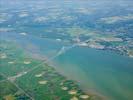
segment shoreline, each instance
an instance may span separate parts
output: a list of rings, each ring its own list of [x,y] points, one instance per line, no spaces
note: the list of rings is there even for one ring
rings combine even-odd
[[[85,89],[85,86],[83,89],[83,86],[80,86],[78,81],[73,79],[71,79],[63,74],[63,73],[57,70],[55,66],[54,68],[54,63],[53,65],[51,61],[48,61],[47,63],[47,59],[50,59],[45,57],[47,56],[41,55],[41,58],[35,58],[34,55],[30,55],[31,57],[32,58],[37,60],[44,61],[44,64],[49,67],[53,68],[57,73],[64,77],[65,77],[66,80],[71,80],[76,84],[78,85],[79,89],[80,89],[88,95],[95,96],[99,98],[101,99],[99,100],[107,100],[107,97],[98,92],[94,91],[96,90],[91,90],[90,92],[90,89]],[[26,52],[26,51],[25,50],[25,52]],[[39,54],[38,55],[39,57]],[[46,62],[46,63],[45,64],[45,62]],[[92,91],[93,91],[93,92],[92,93]]]

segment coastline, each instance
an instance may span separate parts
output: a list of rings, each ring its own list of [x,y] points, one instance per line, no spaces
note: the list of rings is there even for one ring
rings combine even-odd
[[[7,51],[3,49],[2,49],[1,53],[4,52],[5,56],[2,56],[3,61],[2,66],[9,59],[6,59],[11,57],[7,54],[5,53],[12,53],[9,51],[13,49],[17,50],[14,52],[15,56],[16,58],[17,56],[18,61],[13,61],[8,63],[10,66],[10,68],[12,64],[13,65],[18,62],[21,57],[22,62],[25,59],[27,60],[23,62],[25,65],[26,66],[24,67],[29,66],[28,70],[23,69],[25,70],[21,71],[20,69],[19,73],[16,69],[18,65],[18,64],[14,66],[15,70],[14,68],[15,73],[14,74],[11,72],[12,73],[11,76],[8,76],[7,80],[9,80],[9,85],[11,81],[13,85],[14,84],[17,84],[14,86],[18,86],[15,88],[22,89],[23,89],[24,94],[27,94],[26,98],[42,98],[38,96],[40,95],[39,94],[33,97],[32,91],[33,93],[36,92],[36,91],[29,88],[30,87],[35,88],[35,86],[37,86],[36,88],[42,87],[44,85],[43,89],[47,88],[44,86],[48,86],[49,89],[50,88],[52,87],[49,87],[50,84],[55,84],[55,86],[58,86],[55,91],[53,91],[55,94],[59,92],[59,93],[63,95],[60,95],[58,94],[62,99],[59,100],[62,100],[64,98],[69,98],[72,100],[78,100],[82,99],[89,100],[103,100],[102,98],[94,94],[92,94],[83,90],[78,84],[78,82],[70,79],[57,71],[52,65],[51,67],[51,63],[47,62],[46,58],[45,61],[43,59],[39,59],[35,57],[35,58],[26,54],[24,50],[20,47],[19,46],[15,46],[15,48],[11,48],[13,47],[10,44],[10,49]],[[20,96],[16,96],[16,92],[15,95],[12,90],[12,94],[10,94],[2,95],[3,99],[4,98],[12,97],[15,98]],[[19,50],[22,50],[23,54],[19,57],[16,53],[17,51],[19,54]],[[59,82],[63,82],[61,85],[63,90],[60,90],[60,87]],[[32,66],[32,63],[39,63],[35,66]],[[10,75],[10,74],[5,72],[3,75],[8,74],[6,75]],[[37,80],[39,79],[45,79],[45,81]],[[7,44],[2,43],[7,47],[5,48],[8,48]],[[48,92],[49,97],[51,95],[50,92]],[[28,88],[31,92],[28,92],[27,90]],[[43,92],[43,90],[41,89],[39,90]],[[39,81],[38,84],[35,82]],[[8,70],[10,69],[6,69],[4,70]],[[57,79],[58,81],[54,80]],[[38,74],[41,73],[43,73],[42,74]],[[20,64],[23,65],[22,63]],[[48,77],[43,77],[46,76]],[[50,83],[53,82],[55,83]],[[6,86],[7,82],[5,85]],[[49,90],[52,91],[51,89]],[[64,96],[67,95],[66,97]],[[32,81],[30,81],[31,79]],[[32,84],[30,83],[32,82]],[[21,87],[19,88],[17,87]],[[55,88],[54,86],[53,88]],[[68,94],[67,92],[68,90]],[[22,95],[21,93],[20,95]],[[49,98],[48,96],[47,98]],[[44,76],[43,74],[44,73]]]

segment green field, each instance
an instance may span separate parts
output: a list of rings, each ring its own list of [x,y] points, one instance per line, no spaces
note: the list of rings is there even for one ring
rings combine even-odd
[[[80,88],[76,83],[77,82],[68,79],[57,72],[56,71],[53,67],[49,66],[46,62],[42,60],[38,60],[33,58],[29,56],[18,46],[14,43],[10,44],[10,42],[5,41],[1,41],[0,48],[0,90],[2,90],[0,93],[0,100],[94,100],[99,99],[97,96],[88,94],[86,93],[82,90]]]

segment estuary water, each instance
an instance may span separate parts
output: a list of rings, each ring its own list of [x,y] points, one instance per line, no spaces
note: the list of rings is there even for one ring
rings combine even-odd
[[[61,73],[69,79],[76,80],[80,87],[89,93],[92,93],[104,96],[107,100],[132,100],[133,98],[133,94],[132,96],[133,90],[133,77],[132,79],[133,73],[133,58],[130,58],[126,56],[120,55],[112,51],[102,50],[98,50],[86,47],[81,47],[77,46],[69,49],[65,52],[65,51],[59,54],[61,55],[57,55],[62,48],[65,47],[71,47],[71,45],[67,43],[59,42],[55,41],[57,40],[45,39],[37,38],[31,35],[23,36],[17,33],[2,33],[1,35],[0,33],[1,39],[6,40],[13,41],[17,43],[20,46],[27,52],[33,54],[38,54],[47,58],[48,59],[52,57],[54,57],[49,63],[59,72]]]
[[[81,87],[89,92],[99,93],[104,95],[109,100],[132,100],[133,98],[133,94],[132,96],[133,90],[133,77],[132,79],[133,73],[133,59],[128,57],[116,54],[115,52],[109,51],[98,50],[85,47],[77,47],[73,48],[69,51],[59,56],[55,59],[54,60],[57,69],[68,77],[79,82],[79,84]]]

